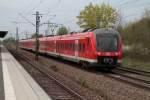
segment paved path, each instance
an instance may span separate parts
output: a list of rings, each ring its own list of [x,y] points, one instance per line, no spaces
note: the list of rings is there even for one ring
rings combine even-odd
[[[15,59],[8,51],[5,47],[1,46],[1,50],[0,69],[0,100],[51,100],[51,99],[45,92],[36,82],[27,72]]]
[[[5,100],[4,91],[4,86],[3,82],[4,84],[3,79],[3,73],[2,69],[3,71],[2,66],[1,53],[1,46],[0,48],[0,100]]]

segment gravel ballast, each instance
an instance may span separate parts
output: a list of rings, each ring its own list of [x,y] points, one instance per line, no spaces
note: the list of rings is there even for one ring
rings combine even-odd
[[[119,81],[109,77],[106,75],[104,75],[108,73],[103,73],[99,72],[98,74],[91,71],[87,71],[83,69],[81,69],[79,65],[76,67],[69,64],[62,63],[62,61],[60,62],[54,59],[47,57],[40,56],[39,62],[37,63],[43,64],[43,68],[51,73],[54,73],[55,78],[56,77],[70,87],[82,94],[82,95],[87,97],[87,99],[92,100],[150,100],[150,91],[142,89],[126,83]],[[26,51],[20,50],[20,52],[33,57],[34,58],[33,54],[30,53]],[[66,62],[65,60],[64,62]],[[80,90],[81,88],[81,92]]]

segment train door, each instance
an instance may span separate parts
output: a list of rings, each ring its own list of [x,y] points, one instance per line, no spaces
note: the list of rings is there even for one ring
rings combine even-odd
[[[77,38],[75,41],[75,56],[76,58],[80,55],[78,53],[79,45],[78,47],[79,42]]]

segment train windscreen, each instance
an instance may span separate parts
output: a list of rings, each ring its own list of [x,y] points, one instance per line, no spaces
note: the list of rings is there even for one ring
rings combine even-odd
[[[117,51],[118,47],[118,37],[115,35],[96,35],[97,47],[97,51],[110,52]]]

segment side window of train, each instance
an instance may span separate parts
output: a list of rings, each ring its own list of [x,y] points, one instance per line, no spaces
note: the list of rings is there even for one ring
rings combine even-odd
[[[61,42],[61,48],[62,50],[62,45],[63,45]]]
[[[70,43],[70,49],[72,52],[72,43]]]
[[[86,51],[85,50],[85,44],[83,42],[82,47],[82,52]]]
[[[75,44],[73,42],[73,51],[75,51]]]
[[[81,53],[83,50],[83,46],[81,42],[81,51],[80,49]]]
[[[81,52],[81,47],[82,49],[81,44],[81,43],[79,43],[79,52]]]
[[[63,49],[63,43],[61,43],[61,49]]]
[[[65,43],[66,47],[65,45],[66,50],[68,50],[68,43]]]
[[[90,46],[90,38],[87,38],[87,46]]]
[[[73,44],[71,42],[71,50],[73,50]]]
[[[58,41],[58,50],[60,47],[60,43]]]
[[[63,48],[65,51],[65,43],[63,43]]]
[[[71,43],[71,48],[73,52],[73,43]]]
[[[75,51],[75,43],[73,43],[73,51]]]
[[[71,50],[71,42],[69,45],[69,49]]]

